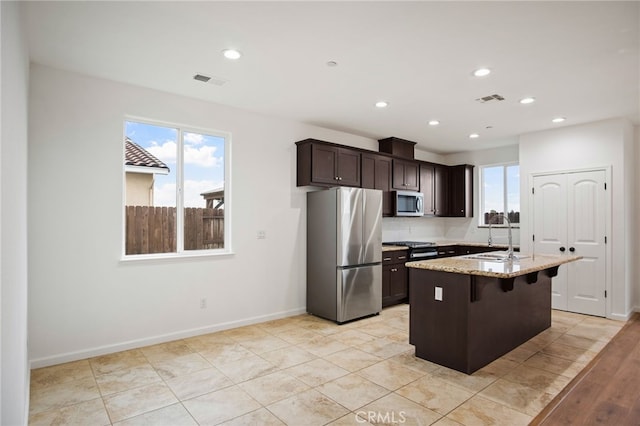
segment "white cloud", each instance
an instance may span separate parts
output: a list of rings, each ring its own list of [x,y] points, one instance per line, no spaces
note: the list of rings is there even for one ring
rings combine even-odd
[[[177,154],[177,146],[176,142],[171,140],[167,140],[160,146],[157,141],[150,142],[153,144],[146,149],[150,153],[165,163],[175,163]]]
[[[215,157],[216,147],[204,145],[198,148],[192,146],[186,145],[184,155],[184,164],[192,164],[203,167],[216,167],[220,165],[222,161],[222,157]]]
[[[200,134],[185,132],[184,135],[184,140],[186,143],[190,143],[196,145],[202,144],[204,142],[205,136],[201,134]]]
[[[215,157],[216,147],[206,145],[198,147],[191,145],[185,145],[184,158],[184,164],[190,164],[202,167],[219,167],[223,162],[223,157]],[[165,163],[175,164],[177,156],[177,145],[175,141],[167,140],[161,145],[154,141],[146,150],[153,155]]]

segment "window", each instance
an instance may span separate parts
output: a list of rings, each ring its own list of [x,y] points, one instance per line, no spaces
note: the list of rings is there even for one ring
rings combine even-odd
[[[168,253],[184,253],[225,251],[228,246],[229,224],[224,212],[228,210],[228,180],[229,136],[223,133],[211,131],[201,131],[174,126],[135,121],[124,121],[125,156],[124,161],[125,190],[124,205],[124,252],[126,256]]]
[[[480,186],[481,198],[480,205],[481,209],[479,217],[480,221],[479,226],[485,226],[490,223],[500,226],[503,222],[495,216],[506,215],[513,225],[520,224],[520,185],[519,164],[505,164],[498,165],[484,166],[480,167]]]

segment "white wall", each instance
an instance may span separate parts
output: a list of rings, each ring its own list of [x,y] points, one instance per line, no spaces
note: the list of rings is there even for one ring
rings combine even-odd
[[[306,236],[306,189],[295,188],[296,141],[311,137],[377,151],[377,141],[311,126],[266,117],[215,104],[62,71],[32,64],[30,93],[29,198],[30,323],[29,329],[31,365],[42,366],[205,332],[305,312]],[[232,133],[232,194],[227,203],[232,203],[233,255],[192,259],[132,262],[120,262],[122,226],[122,131],[125,114]],[[266,240],[256,239],[257,230],[266,230]],[[200,298],[207,298],[207,309],[199,309]]]
[[[0,112],[0,268],[1,312],[0,375],[0,425],[25,425],[27,421],[29,390],[29,371],[27,341],[27,110],[29,61],[19,2],[0,2],[0,43],[1,55],[0,88],[1,97]]]
[[[634,146],[633,129],[631,123],[623,119],[613,119],[581,125],[570,126],[552,130],[528,134],[520,136],[520,150],[521,194],[527,194],[532,184],[531,177],[532,173],[562,171],[611,166],[612,176],[609,186],[612,202],[612,228],[609,232],[611,280],[610,295],[608,302],[608,317],[625,320],[631,311],[633,288],[638,286],[633,272],[634,258],[629,255],[633,253],[635,231],[634,224],[638,215],[633,211],[635,190],[634,171]],[[521,225],[522,244],[524,250],[531,251],[531,223],[525,219]],[[526,213],[529,209],[529,197],[521,197],[521,210]]]

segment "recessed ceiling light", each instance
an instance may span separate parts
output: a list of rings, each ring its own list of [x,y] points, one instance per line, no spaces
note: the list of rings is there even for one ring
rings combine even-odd
[[[384,108],[388,106],[389,105],[388,102],[384,101],[379,101],[374,105],[378,108]]]
[[[531,97],[527,97],[520,99],[519,103],[520,102],[522,104],[530,104],[534,102],[535,102],[535,98]]]
[[[238,50],[232,49],[226,49],[222,52],[226,59],[236,60],[238,59],[243,55]]]
[[[437,120],[432,120],[427,123],[431,126],[436,126],[440,124],[441,123]]]
[[[551,122],[556,123],[560,123],[566,120],[566,118],[564,117],[557,117],[551,120],[553,121]]]
[[[472,139],[479,138],[479,134],[475,133],[473,133],[469,135],[469,139],[470,138]]]
[[[491,72],[491,70],[487,68],[478,68],[480,69],[476,69],[473,73],[473,75],[477,77],[481,77],[489,75]]]

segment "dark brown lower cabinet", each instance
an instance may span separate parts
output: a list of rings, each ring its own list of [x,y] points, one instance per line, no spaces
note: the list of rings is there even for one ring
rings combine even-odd
[[[389,251],[383,252],[382,273],[382,306],[384,307],[408,301],[408,270],[405,264],[407,262],[408,250],[401,250],[399,251]]]

